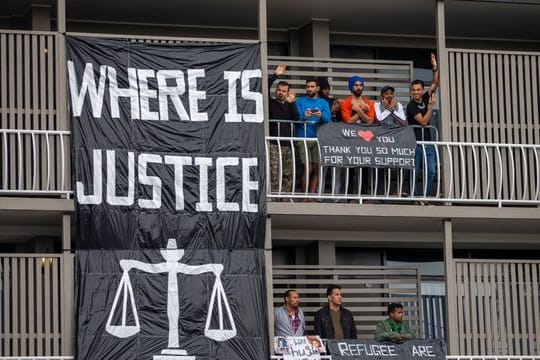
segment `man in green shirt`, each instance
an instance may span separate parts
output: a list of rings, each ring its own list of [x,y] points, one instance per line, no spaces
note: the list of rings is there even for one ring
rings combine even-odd
[[[410,340],[415,338],[415,334],[403,321],[403,305],[399,303],[390,303],[388,306],[388,310],[389,318],[378,323],[377,326],[375,336],[375,340],[382,341],[390,341],[398,343],[404,342],[406,340]]]

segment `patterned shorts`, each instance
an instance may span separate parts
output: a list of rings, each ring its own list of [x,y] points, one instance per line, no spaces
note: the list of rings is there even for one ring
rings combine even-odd
[[[293,170],[292,151],[290,146],[285,146],[281,145],[281,159],[279,155],[279,148],[278,144],[270,144],[270,173],[271,193],[287,192],[286,193],[292,192],[292,174]],[[281,168],[281,190],[279,186],[279,174]]]

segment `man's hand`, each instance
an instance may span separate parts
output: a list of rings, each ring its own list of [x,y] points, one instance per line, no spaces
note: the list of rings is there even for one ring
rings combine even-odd
[[[274,72],[275,75],[279,77],[280,76],[284,75],[287,67],[285,64],[279,64],[276,68]]]
[[[393,111],[396,107],[398,102],[397,99],[398,98],[393,97],[390,103],[390,107]]]
[[[433,92],[430,96],[428,103],[428,107],[434,108],[432,107],[435,105],[436,101],[436,94],[434,93]]]
[[[313,113],[317,118],[321,118],[322,114],[322,113],[319,109],[315,109],[313,112]]]
[[[339,111],[340,107],[340,103],[339,99],[336,98],[333,103],[331,108],[331,112],[334,113]]]
[[[295,94],[294,90],[290,89],[286,98],[286,100],[289,104],[290,103],[294,102],[296,97],[296,92]]]
[[[311,110],[311,108],[310,110],[309,108],[305,110],[304,115],[304,119],[306,119],[310,118],[313,114]]]
[[[353,111],[359,114],[362,111],[361,108],[358,103],[355,103],[357,102],[353,100],[351,104],[351,107]]]
[[[369,107],[368,106],[363,100],[363,99],[358,100],[358,102],[353,99],[352,102],[352,110],[360,114],[361,113],[363,113],[368,110]]]
[[[437,56],[433,53],[431,53],[431,60],[432,70],[433,72],[438,71],[438,65],[436,57]]]

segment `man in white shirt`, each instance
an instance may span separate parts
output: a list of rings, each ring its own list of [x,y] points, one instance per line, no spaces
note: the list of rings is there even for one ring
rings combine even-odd
[[[380,100],[375,103],[375,124],[390,126],[404,126],[408,124],[404,109],[401,103],[398,102],[396,97],[394,96],[395,90],[392,86],[384,86],[381,90]],[[377,195],[384,195],[388,187],[388,183],[391,179],[388,169],[377,169]]]
[[[395,90],[392,86],[384,86],[381,90],[380,100],[375,103],[375,123],[383,125],[407,125],[407,119],[405,114],[403,105],[396,100],[398,99],[394,96]]]

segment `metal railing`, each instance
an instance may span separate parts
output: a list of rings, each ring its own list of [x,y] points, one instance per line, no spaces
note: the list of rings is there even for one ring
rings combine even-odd
[[[417,150],[422,152],[420,171],[399,169],[347,168],[333,168],[318,166],[318,182],[317,191],[310,193],[303,183],[310,183],[310,174],[307,162],[301,162],[302,158],[307,158],[310,144],[318,144],[317,138],[307,138],[270,136],[266,138],[268,186],[267,193],[270,199],[347,200],[361,203],[367,200],[404,202],[411,201],[424,201],[444,203],[465,203],[505,205],[514,204],[535,205],[540,203],[540,145],[489,144],[485,143],[426,141],[417,141]],[[432,151],[435,170],[433,175],[432,193],[428,192],[428,182],[420,180],[429,178],[427,153]],[[284,149],[291,152],[288,162],[283,159]],[[290,185],[284,186],[284,175],[289,178]],[[272,151],[275,163],[271,164]],[[305,174],[304,182],[300,178]]]
[[[66,131],[42,130],[22,130],[0,129],[0,194],[7,195],[30,195],[70,197],[72,193],[70,181],[70,132]]]
[[[5,356],[9,355],[16,356],[50,356],[61,354],[63,342],[70,341],[71,334],[67,334],[63,324],[63,306],[67,305],[64,301],[62,274],[64,262],[61,255],[49,253],[41,254],[0,254],[0,309],[0,354]],[[59,359],[58,355],[49,359]],[[31,357],[22,357],[27,359]]]
[[[372,339],[378,322],[384,320],[387,316],[387,307],[389,302],[399,302],[404,304],[405,316],[411,327],[419,337],[423,337],[421,302],[421,291],[420,276],[416,268],[402,268],[378,266],[298,265],[274,265],[273,270],[273,303],[275,308],[283,305],[283,293],[288,289],[296,289],[301,295],[307,334],[313,334],[314,315],[319,308],[327,303],[325,284],[335,284],[341,286],[345,295],[344,306],[352,312],[355,320],[358,338],[363,339]]]
[[[75,356],[14,356],[12,357],[0,356],[0,360],[73,360]]]

